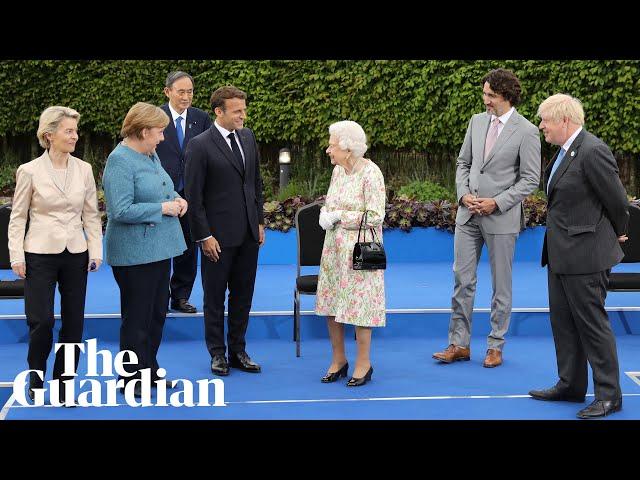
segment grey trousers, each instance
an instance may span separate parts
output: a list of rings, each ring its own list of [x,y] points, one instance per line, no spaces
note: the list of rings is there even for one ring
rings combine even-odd
[[[448,337],[449,343],[468,348],[470,344],[472,315],[477,281],[477,268],[483,245],[487,244],[492,275],[492,286],[493,290],[490,319],[491,331],[488,337],[488,348],[502,350],[505,341],[504,337],[509,327],[512,305],[512,267],[515,243],[519,233],[503,234],[489,234],[484,231],[474,215],[465,225],[456,225],[454,241],[454,291],[452,299],[452,312],[450,320]]]

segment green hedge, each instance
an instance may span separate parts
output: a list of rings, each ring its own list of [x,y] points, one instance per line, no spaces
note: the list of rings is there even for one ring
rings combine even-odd
[[[314,144],[326,142],[328,124],[346,118],[361,122],[374,146],[425,151],[455,152],[459,150],[470,115],[483,110],[479,81],[490,68],[503,67],[513,69],[522,80],[524,101],[519,111],[536,123],[535,113],[540,102],[550,95],[559,92],[571,93],[581,99],[585,107],[587,127],[606,141],[615,152],[624,155],[640,153],[640,67],[639,61],[375,61],[371,60],[349,61],[175,61],[81,61],[0,61],[0,91],[6,92],[0,105],[0,136],[27,134],[34,136],[39,115],[46,106],[61,104],[76,108],[83,116],[80,128],[89,133],[116,136],[128,108],[138,100],[159,104],[164,101],[162,89],[165,76],[170,70],[181,69],[192,74],[196,79],[194,105],[209,111],[208,99],[213,89],[223,84],[232,83],[248,92],[250,103],[248,125],[253,128],[260,142],[288,142],[300,144]]]

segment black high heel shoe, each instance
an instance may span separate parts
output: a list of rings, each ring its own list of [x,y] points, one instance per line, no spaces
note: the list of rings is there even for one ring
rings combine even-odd
[[[348,381],[346,385],[350,387],[361,386],[365,384],[369,381],[371,380],[372,375],[373,371],[373,367],[371,365],[369,369],[367,372],[364,376],[364,377],[357,378],[353,377]]]
[[[321,383],[331,383],[335,382],[341,378],[347,376],[348,366],[348,361],[338,371],[326,374],[325,376],[321,378]]]

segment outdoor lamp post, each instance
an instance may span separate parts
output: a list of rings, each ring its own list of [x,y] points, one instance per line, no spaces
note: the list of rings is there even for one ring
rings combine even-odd
[[[291,156],[289,148],[282,148],[279,152],[279,163],[280,169],[279,184],[280,192],[287,187],[289,180],[290,170]]]

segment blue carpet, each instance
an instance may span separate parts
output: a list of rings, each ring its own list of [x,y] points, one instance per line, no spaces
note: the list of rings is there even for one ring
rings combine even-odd
[[[135,408],[129,406],[67,409],[44,407],[11,407],[6,419],[319,419],[573,419],[582,405],[536,401],[525,397],[529,389],[548,387],[556,381],[556,361],[548,314],[539,310],[548,308],[546,270],[539,266],[540,231],[527,231],[519,238],[513,273],[513,313],[505,350],[505,365],[492,370],[481,367],[489,330],[488,313],[482,311],[474,313],[471,361],[442,366],[433,360],[430,354],[445,347],[453,282],[451,235],[434,229],[417,231],[420,242],[407,244],[408,235],[402,232],[384,233],[391,261],[386,272],[387,327],[375,331],[372,349],[373,381],[362,388],[345,388],[344,383],[322,384],[319,380],[328,367],[330,351],[324,318],[302,315],[302,358],[296,358],[292,334],[292,300],[296,269],[291,263],[292,248],[277,241],[291,242],[291,235],[270,235],[272,251],[262,250],[248,334],[248,353],[264,367],[259,375],[234,370],[224,379],[226,407],[161,407]],[[184,378],[193,381],[212,378],[204,338],[202,314],[189,316],[175,314],[168,317],[158,360],[168,371],[168,379]],[[108,265],[89,275],[84,338],[98,338],[99,348],[117,352],[119,327],[119,292]],[[624,402],[623,411],[610,418],[614,420],[640,419],[640,386],[624,372],[640,372],[640,313],[615,311],[609,314],[617,338]],[[26,369],[28,331],[25,320],[9,319],[24,314],[23,300],[1,300],[0,305],[0,382],[11,382],[17,373]],[[488,262],[480,261],[475,309],[489,309],[491,293],[491,278]],[[609,293],[606,304],[609,309],[640,306],[640,293]],[[202,287],[199,274],[190,301],[202,312]],[[348,358],[354,362],[353,328],[347,328]],[[315,296],[302,296],[302,311],[313,312]],[[5,404],[12,389],[0,387],[0,409]],[[613,271],[637,271],[636,264],[618,265]],[[414,309],[441,309],[440,313],[407,313]],[[1,271],[0,279],[14,278],[12,271]],[[111,314],[116,318],[91,318],[91,315]],[[632,334],[626,334],[622,320],[628,321]],[[82,358],[79,371],[81,378],[87,367]],[[54,355],[49,356],[49,378]],[[56,294],[56,314],[59,310],[59,299]],[[60,326],[56,321],[55,339]]]
[[[430,263],[401,263],[389,264],[385,274],[385,284],[387,309],[405,309],[450,308],[453,281],[452,264],[448,262]],[[293,311],[293,287],[295,283],[296,268],[292,265],[260,265],[258,269],[252,311],[256,312]],[[513,271],[513,309],[548,308],[547,272],[535,262],[516,262]],[[109,265],[105,265],[97,272],[89,274],[86,308],[86,315],[97,314],[119,314],[119,291]],[[491,285],[490,266],[485,262],[481,262],[478,269],[478,281],[475,308],[489,308],[491,299]],[[609,292],[606,304],[608,308],[640,306],[640,293]],[[22,299],[0,301],[0,315],[24,315],[24,308]],[[203,293],[199,272],[191,296],[191,301],[201,313]],[[313,311],[315,296],[302,296],[301,310]],[[639,268],[633,264],[622,264],[615,267],[613,271],[630,272]],[[4,270],[0,274],[0,278],[6,279],[15,278],[12,272]],[[59,296],[56,292],[56,313],[59,313]]]
[[[224,379],[226,407],[157,407],[135,408],[129,406],[67,409],[46,407],[14,407],[9,410],[8,419],[302,419],[547,419],[574,419],[582,404],[542,402],[527,398],[468,398],[472,396],[525,396],[530,389],[551,386],[557,378],[552,337],[515,337],[509,339],[505,352],[505,363],[501,368],[487,369],[482,367],[486,339],[474,337],[472,344],[472,361],[443,365],[431,360],[431,353],[443,346],[443,339],[423,338],[396,338],[374,339],[372,351],[373,381],[362,388],[347,388],[344,381],[323,385],[319,380],[328,366],[329,346],[327,340],[306,341],[303,358],[295,358],[289,344],[275,340],[256,340],[250,343],[250,353],[263,367],[263,374],[252,374],[234,370]],[[168,370],[168,378],[185,378],[192,381],[210,377],[208,357],[202,341],[162,343],[159,360]],[[640,419],[640,387],[623,373],[621,379],[624,398],[623,411],[609,418],[617,420]],[[636,336],[626,335],[618,338],[621,371],[639,371],[640,346]],[[26,344],[3,346],[2,375],[25,368]],[[355,347],[354,342],[347,342],[347,352],[349,359],[354,359]],[[117,353],[117,344],[102,342],[102,347]],[[87,370],[81,360],[80,374]],[[124,403],[123,396],[118,393],[118,403]],[[594,398],[588,396],[585,406]]]

